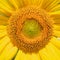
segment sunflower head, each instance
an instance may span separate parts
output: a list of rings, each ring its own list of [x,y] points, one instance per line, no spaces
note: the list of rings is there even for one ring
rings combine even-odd
[[[22,8],[20,11],[20,9],[15,12],[11,17],[9,20],[8,31],[9,37],[10,35],[11,40],[13,43],[15,45],[19,48],[26,52],[36,52],[46,45],[50,38],[51,38],[52,34],[52,24],[49,22],[52,22],[49,16],[46,11],[43,11],[45,10],[38,8],[40,7],[30,6],[28,7]]]
[[[29,59],[34,60],[60,60],[60,0],[0,0],[0,60],[31,60]]]

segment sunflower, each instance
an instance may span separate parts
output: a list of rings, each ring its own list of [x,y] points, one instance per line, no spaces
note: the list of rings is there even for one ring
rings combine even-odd
[[[60,60],[60,0],[0,0],[0,60]]]

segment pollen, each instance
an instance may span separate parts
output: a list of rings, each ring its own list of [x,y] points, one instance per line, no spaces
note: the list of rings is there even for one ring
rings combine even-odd
[[[30,7],[25,7],[21,9],[19,9],[13,13],[8,22],[9,24],[7,30],[9,36],[13,44],[14,45],[18,47],[20,49],[25,52],[37,52],[41,49],[48,43],[51,38],[52,34],[53,30],[52,32],[52,27],[53,23],[51,18],[50,17],[47,12],[39,7],[33,6],[28,6]]]

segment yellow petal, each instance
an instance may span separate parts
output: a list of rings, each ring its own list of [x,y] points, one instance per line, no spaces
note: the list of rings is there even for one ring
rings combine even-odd
[[[56,11],[54,12],[49,12],[49,15],[53,16],[56,15],[60,15],[60,11]]]
[[[0,38],[1,38],[6,35],[7,35],[7,34],[6,30],[0,30]]]
[[[55,25],[60,24],[60,18],[55,18],[54,22],[55,21],[54,23]]]
[[[50,10],[51,12],[58,11],[60,10],[60,4],[59,4]]]
[[[25,53],[20,50],[19,50],[18,54],[16,56],[15,60],[40,60],[40,57],[38,53],[32,53],[28,54],[30,53]]]
[[[53,33],[54,36],[59,37],[60,37],[60,31],[58,31],[54,30]]]
[[[44,0],[42,6],[42,8],[46,9],[48,5],[49,6],[54,0]]]
[[[53,18],[54,22],[55,25],[59,25],[60,23],[60,14],[56,13],[58,14],[52,14],[51,17]]]
[[[7,0],[2,1],[4,0],[0,0],[0,8],[3,9],[8,12],[11,13],[15,10],[11,7],[9,5],[6,1]]]
[[[5,47],[10,41],[10,39],[6,36],[1,39],[0,40],[0,54],[2,51]]]
[[[1,38],[6,35],[7,35],[6,26],[0,25],[0,38]]]
[[[14,9],[18,9],[24,5],[23,0],[9,0],[9,2],[16,8]]]
[[[0,25],[0,30],[6,30],[6,26],[2,25]]]
[[[52,37],[50,41],[50,42],[56,46],[56,47],[60,49],[60,40],[58,38],[54,37]]]
[[[60,26],[58,25],[53,25],[53,29],[59,31],[60,31]]]
[[[12,15],[11,14],[5,10],[0,7],[0,12],[5,15],[8,16]]]
[[[60,0],[53,0],[46,8],[47,11],[49,11],[57,5],[59,4]]]
[[[17,47],[13,47],[12,50],[11,48],[7,55],[5,54],[6,55],[5,58],[6,60],[10,60],[13,59],[16,54],[18,50],[18,48]],[[8,50],[8,49],[7,48],[7,50]],[[6,53],[7,53],[7,52],[6,51]]]
[[[1,3],[5,5],[12,10],[14,10],[14,9],[10,2],[8,1],[10,0],[0,0],[0,4]]]
[[[44,48],[40,50],[39,53],[41,57],[42,60],[52,60],[51,56],[48,54],[46,48]]]
[[[26,6],[27,4],[27,6],[30,5],[37,5],[42,6],[43,2],[43,0],[23,0]]]
[[[25,59],[29,60],[28,59],[30,60],[29,55],[24,53],[23,53],[20,49],[15,58],[15,60],[27,60]],[[24,59],[23,57],[24,55]]]
[[[3,15],[0,15],[0,25],[7,25],[8,23],[8,17]]]
[[[10,42],[3,51],[0,56],[0,60],[12,60],[12,59],[15,55],[16,54],[18,49],[15,47],[13,47],[13,46]]]
[[[50,58],[54,58],[51,60],[59,60],[60,58],[60,50],[57,49],[53,44],[49,42],[47,46],[46,45],[46,49],[48,53],[49,55],[50,53]]]

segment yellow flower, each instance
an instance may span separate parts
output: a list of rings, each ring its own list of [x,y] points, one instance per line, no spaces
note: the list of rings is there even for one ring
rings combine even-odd
[[[60,60],[60,0],[0,0],[0,60]]]

